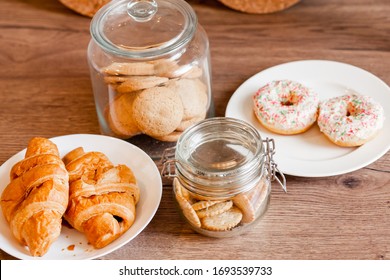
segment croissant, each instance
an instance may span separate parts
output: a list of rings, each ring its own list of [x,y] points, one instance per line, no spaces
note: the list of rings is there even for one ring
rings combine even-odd
[[[11,231],[15,238],[24,246],[28,246],[31,256],[43,256],[48,250],[51,245],[58,237],[61,231],[62,217],[67,207],[69,187],[68,180],[68,173],[61,159],[56,145],[48,139],[36,137],[30,140],[25,154],[25,158],[14,165],[10,172],[10,182],[4,190],[1,197],[1,205],[4,216],[10,226]]]
[[[70,225],[87,236],[88,242],[96,248],[102,248],[121,236],[124,232],[128,230],[134,222],[136,214],[135,206],[139,199],[140,195],[135,176],[129,167],[125,165],[120,165],[114,166],[104,153],[97,152],[84,152],[83,148],[79,147],[66,155],[63,160],[69,173],[70,182],[69,200],[69,204],[64,216]]]

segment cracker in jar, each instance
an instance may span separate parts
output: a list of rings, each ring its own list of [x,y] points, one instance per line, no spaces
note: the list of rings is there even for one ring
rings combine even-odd
[[[202,209],[207,208],[217,203],[221,202],[222,201],[214,200],[216,201],[212,200],[202,200],[197,202],[193,204],[192,205],[193,209],[197,211]]]
[[[195,211],[192,207],[188,200],[183,197],[182,192],[183,188],[177,178],[175,178],[173,182],[173,185],[175,193],[176,199],[181,209],[183,214],[185,217],[190,223],[191,224],[196,227],[201,227],[200,219],[199,218]]]
[[[236,207],[234,206],[232,207],[226,211],[216,215],[202,218],[201,221],[202,228],[209,230],[216,231],[222,231],[229,230],[233,228],[239,224],[242,218],[242,212]]]
[[[137,91],[140,90],[154,87],[162,84],[168,81],[169,79],[165,77],[151,76],[129,76],[131,77],[126,77],[121,84],[120,84],[116,87],[116,91],[120,93]],[[124,78],[122,77],[117,77],[120,78]]]
[[[189,191],[185,188],[184,188],[178,179],[176,179],[176,184],[175,182],[174,187],[175,193],[177,193],[188,201],[189,201],[190,204],[194,203],[194,199],[191,195]]]
[[[244,223],[249,223],[255,220],[255,210],[253,206],[251,201],[245,193],[237,195],[233,198],[233,204],[241,210],[243,216],[241,222]]]
[[[248,197],[248,199],[252,201],[257,200],[259,194],[265,183],[264,179],[263,179],[259,181],[259,182],[256,186],[246,193],[246,194]]]
[[[154,66],[152,63],[144,62],[121,62],[115,62],[110,65],[102,69],[103,72],[109,75],[120,75],[129,76],[146,75],[150,75],[150,76],[155,74],[154,70]]]
[[[181,121],[183,116],[183,105],[177,93],[165,87],[154,87],[141,91],[136,97],[133,104],[133,114],[135,122],[142,132],[152,137],[160,137],[165,136],[173,132],[177,128]]]
[[[257,185],[258,192],[257,197],[257,199],[255,199],[254,206],[255,211],[259,211],[257,210],[262,206],[266,199],[269,191],[269,187],[270,185],[268,182],[262,181]]]
[[[217,215],[224,212],[228,210],[233,206],[233,202],[230,200],[226,201],[225,201],[217,203],[209,207],[196,211],[196,213],[200,219],[201,218],[208,217]]]

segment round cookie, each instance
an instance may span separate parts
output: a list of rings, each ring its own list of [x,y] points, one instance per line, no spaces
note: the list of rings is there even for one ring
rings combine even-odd
[[[301,0],[218,0],[222,3],[228,7],[243,12],[256,14],[260,14],[271,13],[283,10],[288,8],[293,5],[298,3]]]
[[[184,110],[183,115],[183,120],[186,120],[203,115],[207,108],[208,101],[207,90],[206,86],[198,79],[178,79],[176,80],[172,80],[167,83],[167,87],[172,90],[178,93],[182,101]]]
[[[222,202],[218,200],[202,200],[197,202],[193,204],[192,205],[193,209],[196,211],[204,209],[209,207],[217,203]]]
[[[160,137],[165,136],[173,132],[177,128],[181,121],[183,116],[183,106],[180,97],[177,93],[166,87],[155,87],[153,88],[146,89],[137,94],[132,107],[133,111],[133,115],[135,122],[142,132],[152,137]]]
[[[226,211],[213,216],[207,216],[201,219],[201,222],[202,228],[209,230],[216,231],[222,231],[229,230],[238,225],[240,222],[242,218],[242,213],[239,208],[238,208],[234,206],[232,207]]]
[[[183,188],[177,178],[175,178],[173,182],[173,186],[175,193],[176,201],[178,202],[179,206],[181,209],[184,216],[188,221],[190,224],[196,227],[201,227],[201,225],[200,220],[195,211],[192,207],[189,201],[183,196],[182,192]]]
[[[116,91],[120,93],[125,92],[131,92],[140,90],[154,87],[162,84],[168,81],[168,78],[155,76],[129,76],[124,79],[123,82],[116,87]],[[123,77],[119,77],[117,78],[121,78]]]
[[[142,133],[136,124],[134,120],[132,111],[132,107],[134,100],[137,95],[136,93],[125,93],[117,95],[114,99],[109,105],[106,111],[106,115],[108,124],[111,129],[118,137],[123,138],[128,138]]]
[[[224,212],[228,210],[233,206],[233,202],[230,200],[226,201],[224,201],[216,203],[206,208],[196,211],[197,214],[199,218],[209,217],[210,216],[214,216]]]
[[[243,216],[241,221],[243,222],[241,223],[249,223],[255,220],[256,217],[255,210],[251,201],[246,194],[238,194],[240,195],[236,195],[233,199],[233,204],[238,207],[241,211]]]
[[[186,120],[182,120],[178,127],[175,129],[179,132],[183,132],[184,130],[200,121],[205,119],[206,115],[206,111],[204,114],[200,116],[196,116]]]
[[[103,67],[102,72],[108,75],[114,75],[118,76],[119,75],[132,76],[153,75],[154,75],[154,66],[152,63],[144,62],[127,62],[129,63],[123,62],[115,62],[104,68]]]
[[[167,142],[177,142],[180,137],[182,133],[181,131],[176,131],[176,130],[171,133],[167,135],[161,136],[155,136],[154,138],[160,141]]]

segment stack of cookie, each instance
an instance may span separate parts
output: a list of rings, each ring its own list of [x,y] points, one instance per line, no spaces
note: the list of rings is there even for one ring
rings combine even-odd
[[[260,216],[264,213],[266,208],[270,190],[270,184],[263,178],[257,185],[247,192],[241,193],[225,200],[211,200],[190,192],[184,188],[176,177],[173,182],[175,197],[182,214],[192,227],[198,232],[213,236],[212,232],[231,231],[252,223]]]
[[[175,142],[186,128],[200,120],[205,119],[209,101],[208,94],[208,88],[202,81],[202,69],[195,65],[180,66],[174,61],[166,59],[161,59],[156,61],[146,62],[113,63],[102,69],[105,82],[114,93],[114,97],[106,107],[105,114],[109,126],[116,137],[127,139],[139,134],[146,134],[160,141]]]

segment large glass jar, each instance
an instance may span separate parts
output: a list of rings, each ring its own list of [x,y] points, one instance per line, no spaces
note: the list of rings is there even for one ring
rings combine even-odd
[[[240,234],[253,226],[267,210],[271,191],[271,181],[276,179],[286,191],[286,183],[283,174],[279,172],[273,158],[275,150],[273,139],[262,140],[257,130],[247,123],[233,118],[208,118],[191,127],[180,136],[175,149],[168,149],[164,152],[162,175],[168,177],[173,177],[173,192],[179,211],[191,227],[196,231],[204,235],[214,237],[228,237]]]
[[[92,19],[91,26],[92,37],[88,49],[88,58],[96,107],[101,133],[107,135],[125,139],[143,149],[153,158],[160,158],[163,150],[175,143],[183,131],[190,126],[214,114],[211,86],[211,75],[208,38],[204,30],[198,23],[196,14],[189,4],[182,0],[117,0],[109,3],[101,8]]]

